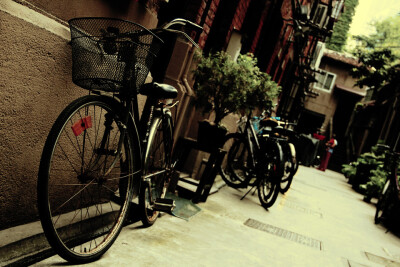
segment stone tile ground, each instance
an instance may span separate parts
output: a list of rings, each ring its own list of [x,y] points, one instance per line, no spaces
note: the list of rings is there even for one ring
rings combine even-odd
[[[267,211],[260,206],[257,195],[248,195],[245,199],[239,200],[247,191],[233,189],[226,186],[208,198],[206,203],[199,203],[202,211],[187,221],[168,215],[163,215],[152,228],[143,228],[139,222],[125,227],[114,245],[101,259],[88,266],[256,266],[400,266],[400,239],[385,229],[382,225],[375,225],[373,221],[375,206],[362,201],[362,196],[352,190],[343,175],[330,171],[322,172],[315,169],[301,166],[293,182],[291,189],[284,195],[280,195],[274,206]],[[35,264],[35,266],[50,266],[64,264],[63,260],[56,255]]]

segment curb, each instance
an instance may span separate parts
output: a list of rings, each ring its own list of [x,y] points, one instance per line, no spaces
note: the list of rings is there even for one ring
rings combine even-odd
[[[56,255],[48,243],[44,233],[40,233],[5,245],[0,248],[0,266],[26,266],[42,260],[49,257]],[[7,231],[11,230],[7,229],[1,232]]]

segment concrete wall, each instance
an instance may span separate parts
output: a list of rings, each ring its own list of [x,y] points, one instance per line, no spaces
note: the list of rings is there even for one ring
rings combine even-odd
[[[27,0],[26,6],[35,10],[46,14],[55,19],[59,19],[62,21],[67,21],[71,18],[78,17],[87,17],[91,16],[100,17],[112,17],[130,20],[131,21],[137,22],[148,28],[153,28],[157,26],[156,5],[151,3],[155,0],[148,0],[148,9],[145,5],[141,4],[136,0],[119,1],[113,0],[87,0],[83,1],[79,0],[70,0],[66,1],[58,0]]]
[[[338,98],[338,94],[335,94],[335,90],[340,90],[335,87],[329,92],[323,90],[313,89],[320,95],[315,98],[307,98],[305,105],[305,109],[313,111],[325,115],[325,120],[323,124],[323,128],[326,129],[330,120],[335,114],[339,99]],[[338,60],[333,60],[324,56],[321,61],[321,69],[336,74],[335,85],[351,89],[352,93],[355,94],[365,94],[365,88],[363,89],[354,86],[356,79],[351,76],[350,73],[351,69],[355,67],[355,66],[341,62]],[[348,114],[349,118],[352,114]],[[358,96],[361,98],[362,96]]]
[[[333,116],[336,110],[338,100],[332,90],[329,92],[324,92],[323,90],[319,90],[315,89],[319,94],[320,95],[315,98],[307,98],[306,102],[305,103],[305,109],[316,112],[317,113],[325,115],[325,120],[322,126],[323,129],[326,129],[328,124],[330,120]]]
[[[66,20],[76,16],[110,16],[130,19],[150,27],[157,25],[156,15],[135,1],[127,1],[125,7],[113,5],[113,1],[97,0],[80,1],[44,0],[31,1],[35,6],[26,1],[24,6],[11,0],[0,0],[0,7],[0,168],[0,229],[37,219],[36,196],[36,185],[38,168],[42,149],[48,133],[54,121],[66,105],[74,99],[88,92],[74,85],[71,80],[71,49],[68,44],[69,36]]]

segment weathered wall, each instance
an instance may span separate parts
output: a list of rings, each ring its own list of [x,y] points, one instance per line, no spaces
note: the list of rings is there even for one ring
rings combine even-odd
[[[129,11],[111,8],[112,1],[93,0],[89,1],[49,1],[43,0],[31,1],[36,7],[27,4],[23,6],[11,0],[1,0],[0,5],[0,168],[0,229],[23,223],[37,218],[36,198],[36,186],[38,167],[43,146],[48,133],[58,115],[69,102],[88,92],[74,85],[71,80],[71,49],[68,44],[69,34],[65,21],[75,16],[109,16],[118,17],[134,20],[149,27],[157,25],[156,16],[147,9],[142,7],[135,1],[130,1]]]
[[[342,62],[339,60],[333,60],[325,55],[321,61],[321,68],[326,71],[336,74],[335,85],[340,87],[349,88],[351,94],[354,94],[361,99],[364,94],[365,96],[365,88],[363,89],[354,86],[356,79],[349,74],[351,69],[356,66]],[[308,98],[305,104],[305,109],[313,111],[325,115],[325,121],[323,125],[326,130],[329,121],[334,115],[338,106],[339,96],[334,90],[340,90],[334,87],[329,93],[323,90],[314,89],[320,94],[315,98]],[[342,60],[346,59],[342,54]],[[349,117],[352,114],[348,114]]]
[[[0,11],[0,135],[0,165],[2,169],[0,173],[0,229],[11,224],[24,222],[36,217],[36,177],[42,148],[50,128],[58,115],[68,102],[85,93],[72,84],[71,77],[71,57],[69,45],[66,40],[34,25]]]
[[[305,103],[305,108],[308,110],[313,111],[320,114],[324,114],[325,116],[325,120],[323,124],[323,127],[325,130],[330,120],[333,116],[336,110],[338,100],[333,92],[333,90],[330,92],[325,92],[321,90],[318,90],[319,95],[315,98],[308,98]]]
[[[138,22],[144,26],[150,28],[156,27],[157,23],[156,14],[151,11],[156,11],[147,8],[136,0],[119,1],[111,0],[84,0],[86,1],[76,0],[63,1],[55,0],[26,0],[30,3],[25,3],[25,5],[39,12],[44,12],[49,15],[53,16],[63,21],[67,21],[71,18],[78,17],[88,17],[92,16],[97,17],[114,17],[128,20]],[[153,0],[149,1],[150,8],[155,8],[156,6],[152,4]]]

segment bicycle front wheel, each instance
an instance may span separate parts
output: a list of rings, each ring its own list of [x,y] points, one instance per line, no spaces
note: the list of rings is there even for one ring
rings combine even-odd
[[[281,146],[278,142],[271,141],[267,141],[266,145],[264,148],[264,153],[266,153],[261,160],[261,165],[257,173],[259,177],[258,192],[259,199],[262,206],[266,209],[270,208],[275,202],[277,198],[280,191],[280,182],[283,175],[283,154]]]
[[[280,192],[282,193],[286,193],[289,189],[293,180],[295,174],[298,168],[298,166],[296,158],[296,153],[294,145],[292,143],[288,143],[285,141],[286,142],[282,144],[284,163],[284,171],[283,176],[280,183]]]
[[[140,152],[136,130],[128,128],[122,141],[122,147],[118,151],[118,146],[121,136],[122,125],[120,121],[119,102],[108,97],[96,96],[84,96],[71,103],[60,115],[53,126],[46,141],[41,159],[38,178],[38,206],[40,217],[44,232],[49,242],[59,255],[68,261],[75,263],[83,263],[93,261],[97,259],[108,250],[120,232],[138,181],[135,174],[140,165]]]
[[[142,184],[139,197],[139,204],[142,215],[141,216],[142,223],[146,226],[150,226],[154,224],[160,213],[155,207],[156,200],[165,198],[169,181],[169,177],[168,166],[170,162],[172,146],[172,123],[169,117],[165,114],[164,120],[160,117],[156,117],[151,124],[144,161],[144,181]]]
[[[229,186],[235,188],[242,188],[247,187],[247,182],[251,175],[253,175],[253,170],[251,162],[251,156],[249,151],[248,146],[245,140],[241,134],[234,133],[226,135],[225,143],[223,148],[228,151],[226,159],[225,166],[221,165],[219,170],[221,177],[225,182]]]

